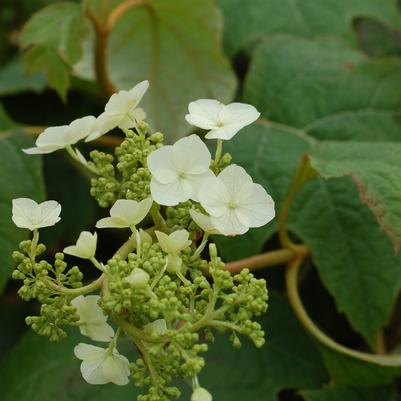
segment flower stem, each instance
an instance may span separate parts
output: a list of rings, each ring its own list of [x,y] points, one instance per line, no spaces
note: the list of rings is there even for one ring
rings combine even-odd
[[[216,149],[214,161],[216,165],[219,161],[221,157],[222,153],[223,140],[221,139],[217,139]]]
[[[99,175],[99,173],[98,169],[94,166],[84,162],[84,161],[79,158],[77,154],[74,150],[71,145],[69,145],[65,148],[67,152],[72,158],[73,159],[92,173],[96,175]]]
[[[151,216],[153,220],[154,224],[157,229],[161,231],[166,232],[168,231],[167,225],[165,221],[160,212],[159,207],[156,203],[153,203],[153,204],[150,210]]]
[[[305,329],[320,342],[329,348],[335,351],[353,358],[367,362],[383,366],[399,366],[401,363],[401,356],[391,355],[375,355],[351,349],[338,343],[328,336],[317,327],[307,313],[302,303],[298,290],[298,275],[303,259],[302,255],[288,263],[286,271],[286,284],[289,301],[297,317]]]
[[[206,245],[208,240],[209,234],[205,232],[203,235],[203,236],[202,240],[200,244],[197,248],[193,255],[194,258],[197,258],[201,253],[204,249]]]
[[[85,286],[78,288],[67,288],[48,281],[47,283],[50,288],[62,294],[75,296],[84,295],[92,292],[101,287],[105,278],[105,274],[102,274],[100,277],[91,283]]]

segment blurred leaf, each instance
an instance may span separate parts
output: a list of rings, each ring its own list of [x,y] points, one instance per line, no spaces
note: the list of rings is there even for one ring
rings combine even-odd
[[[19,125],[15,123],[14,123],[10,117],[9,117],[2,104],[0,102],[0,131],[6,131],[6,130],[15,128]]]
[[[399,26],[401,21],[395,0],[340,0],[308,1],[256,0],[245,2],[241,0],[218,0],[223,9],[225,17],[225,45],[230,55],[234,54],[248,46],[255,41],[262,40],[272,34],[277,33],[286,33],[308,37],[313,37],[323,34],[338,35],[350,42],[355,42],[352,30],[352,20],[358,16],[374,18],[393,27]]]
[[[41,202],[45,196],[44,186],[41,169],[41,157],[33,158],[24,154],[21,149],[32,146],[33,142],[31,139],[20,133],[9,133],[0,135],[0,158],[2,171],[0,175],[0,187],[1,187],[0,200],[0,290],[2,290],[13,268],[13,262],[11,258],[11,254],[13,250],[17,249],[19,242],[28,237],[28,230],[17,228],[11,220],[12,199],[20,197],[28,197]]]
[[[386,387],[351,388],[327,387],[320,390],[312,390],[302,391],[301,393],[305,398],[306,401],[379,401],[394,401],[395,392],[393,388]]]
[[[334,383],[340,386],[374,386],[385,385],[393,383],[394,379],[401,376],[401,367],[380,366],[352,358],[334,351],[325,347],[321,347],[321,352],[327,368]],[[376,399],[381,401],[381,397]]]
[[[199,98],[215,98],[226,103],[232,99],[236,84],[235,78],[221,49],[222,16],[212,0],[197,1],[181,0],[149,0],[146,4],[129,10],[120,18],[111,35],[108,52],[109,60],[109,68],[111,79],[119,89],[128,89],[145,78],[150,80],[150,88],[144,99],[143,104],[152,128],[164,132],[170,142],[177,139],[190,131],[191,127],[184,119],[189,102]]]
[[[368,18],[359,18],[354,21],[354,27],[360,47],[363,51],[371,57],[380,57],[388,55],[401,55],[401,32],[391,28],[376,20]]]
[[[325,369],[316,347],[311,339],[306,335],[284,299],[274,293],[270,295],[269,309],[264,318],[262,323],[266,333],[266,344],[260,349],[255,348],[253,344],[245,341],[239,350],[233,349],[226,336],[218,336],[215,343],[211,346],[206,367],[200,377],[202,386],[206,387],[213,395],[214,399],[224,401],[234,400],[261,401],[276,401],[278,392],[283,389],[315,388],[327,380]]]
[[[378,330],[388,322],[392,308],[401,286],[401,255],[394,257],[390,241],[380,230],[371,212],[360,200],[359,194],[355,186],[349,178],[338,179],[326,181],[320,178],[316,178],[306,185],[298,197],[290,212],[288,228],[297,234],[310,248],[312,257],[324,285],[335,299],[338,310],[345,313],[355,330],[362,334],[370,343],[374,344]],[[224,148],[232,154],[234,162],[246,168],[256,182],[262,184],[275,200],[277,213],[286,194],[297,164],[302,155],[308,151],[312,140],[302,132],[291,127],[269,128],[270,123],[266,122],[246,128]],[[229,243],[218,240],[225,258],[240,257],[247,256],[248,250],[243,249],[242,244],[253,242],[251,251],[256,253],[260,250],[264,242],[275,230],[274,222],[244,237],[249,239],[234,239]]]
[[[401,245],[401,218],[400,205],[401,183],[401,143],[350,143],[325,142],[313,147],[311,153],[311,164],[325,179],[346,176],[350,176],[356,185],[360,193],[361,199],[371,209],[384,232],[390,237],[397,252]]]
[[[276,36],[257,48],[245,85],[245,100],[255,105],[265,118],[295,127],[321,139],[374,141],[379,140],[401,140],[401,63],[400,59],[368,60],[361,53],[351,50],[338,41],[328,40],[313,40],[284,36]]]
[[[45,80],[44,76],[38,74],[34,75],[26,75],[23,70],[22,62],[20,58],[15,58],[0,70],[0,96],[15,94],[20,92],[29,91],[40,91],[44,89],[45,85]]]
[[[81,5],[69,2],[51,5],[34,14],[25,26],[21,34],[21,47],[24,54],[24,61],[27,71],[31,73],[45,72],[50,86],[57,90],[60,96],[65,99],[70,80],[70,71],[74,63],[78,61],[81,56],[81,43],[84,32],[84,19],[82,14]]]

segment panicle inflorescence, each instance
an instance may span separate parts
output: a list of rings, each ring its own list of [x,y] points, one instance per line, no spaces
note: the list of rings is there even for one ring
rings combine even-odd
[[[128,239],[105,264],[96,259],[98,234],[86,231],[81,232],[76,243],[56,254],[52,263],[42,258],[47,248],[39,242],[39,228],[52,226],[60,220],[61,207],[57,201],[36,202],[25,197],[13,200],[13,221],[17,226],[32,231],[32,240],[22,241],[13,258],[17,265],[12,278],[23,281],[18,294],[26,301],[34,299],[41,303],[39,316],[28,316],[25,321],[37,333],[57,342],[67,336],[64,325],[77,327],[83,335],[95,341],[108,343],[107,348],[81,343],[74,348],[74,353],[81,361],[81,372],[84,379],[91,384],[128,384],[130,377],[137,386],[146,388],[144,394],[138,396],[138,401],[168,401],[181,395],[175,384],[180,377],[192,381],[192,400],[212,401],[212,396],[199,384],[198,375],[205,366],[205,355],[216,331],[228,333],[234,347],[241,347],[241,337],[246,336],[258,347],[264,345],[264,331],[255,319],[267,309],[268,295],[265,280],[256,278],[247,268],[233,276],[226,270],[214,244],[209,242],[211,235],[241,235],[251,228],[263,226],[274,217],[274,203],[265,190],[253,181],[243,168],[231,163],[231,154],[222,152],[222,140],[229,140],[242,128],[256,120],[259,114],[253,106],[238,103],[226,105],[211,99],[203,99],[190,103],[186,121],[196,126],[210,128],[205,138],[217,140],[214,159],[206,145],[196,134],[182,138],[172,145],[164,146],[161,132],[149,133],[145,112],[137,106],[150,84],[144,80],[129,91],[120,91],[111,97],[104,110],[98,117],[88,116],[75,120],[69,125],[49,129],[39,136],[35,147],[24,150],[29,154],[47,153],[66,148],[71,157],[92,173],[90,193],[101,207],[110,207],[110,215],[96,222],[96,229],[116,228],[130,230]],[[75,146],[79,140],[93,141],[118,126],[126,136],[112,154],[97,150],[91,150],[88,161]],[[84,286],[82,272],[78,266],[68,267],[64,254],[87,260],[101,273],[97,279]],[[132,342],[140,356],[132,363],[116,350],[120,334]],[[154,226],[148,226],[151,217]]]

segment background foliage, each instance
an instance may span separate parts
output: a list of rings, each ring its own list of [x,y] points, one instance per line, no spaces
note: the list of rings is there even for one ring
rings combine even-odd
[[[9,280],[12,264],[10,254],[24,234],[11,224],[11,199],[21,196],[56,199],[63,204],[62,223],[44,231],[51,253],[74,241],[80,230],[91,229],[100,214],[88,193],[88,178],[60,152],[43,158],[26,156],[19,150],[30,145],[45,126],[62,124],[86,114],[99,114],[106,98],[116,89],[128,88],[146,78],[152,83],[144,103],[152,128],[164,132],[170,142],[190,132],[190,126],[183,119],[189,101],[209,96],[225,102],[236,100],[254,104],[263,117],[229,142],[226,148],[275,199],[278,211],[283,209],[297,167],[306,153],[314,176],[301,188],[290,209],[287,224],[293,241],[303,243],[311,250],[299,277],[301,297],[313,321],[329,336],[350,349],[394,356],[390,364],[380,357],[367,360],[321,343],[300,324],[285,295],[284,265],[256,273],[267,278],[271,292],[270,308],[262,322],[267,334],[267,345],[259,352],[246,342],[240,350],[232,350],[227,341],[219,337],[210,352],[208,365],[201,378],[203,385],[211,390],[217,400],[394,401],[400,398],[401,356],[401,305],[399,296],[401,285],[401,169],[401,6],[396,0],[301,0],[284,2],[280,0],[86,0],[86,13],[79,2],[4,0],[0,10],[0,152],[2,167],[0,175],[0,288],[3,292],[0,299],[0,378],[3,400],[74,400],[133,399],[133,387],[89,386],[79,376],[79,362],[73,357],[72,348],[79,340],[75,334],[57,345],[26,331],[22,320],[37,306],[24,304],[17,298],[15,284]],[[252,230],[242,239],[216,239],[227,262],[279,248],[277,220],[266,227]],[[110,234],[101,238],[102,257],[107,258],[119,239]],[[107,147],[119,141],[117,137],[104,138],[96,145]]]

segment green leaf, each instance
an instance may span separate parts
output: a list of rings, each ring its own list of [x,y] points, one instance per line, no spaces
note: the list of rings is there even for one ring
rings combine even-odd
[[[42,74],[29,75],[25,74],[23,70],[23,66],[21,58],[16,58],[8,62],[0,71],[0,96],[11,95],[16,94],[21,92],[32,91],[38,92],[44,89],[45,85],[45,78]]]
[[[8,133],[0,135],[0,155],[2,170],[0,177],[0,188],[1,186],[0,198],[0,290],[3,289],[13,268],[13,262],[11,258],[12,251],[18,248],[18,243],[29,236],[27,230],[18,228],[14,224],[11,219],[12,199],[20,197],[28,197],[41,202],[45,196],[44,185],[41,170],[41,158],[38,157],[34,158],[24,154],[21,149],[32,146],[33,142],[31,139],[20,133]]]
[[[10,352],[0,363],[0,376],[2,380],[2,401],[53,401],[57,399],[64,401],[107,401],[111,399],[118,401],[135,400],[137,393],[133,385],[123,386],[116,386],[111,384],[100,386],[89,385],[82,378],[79,368],[80,362],[73,354],[73,347],[79,343],[87,341],[78,334],[70,334],[62,343],[50,343],[47,338],[41,337],[30,331],[25,336],[19,345]]]
[[[14,123],[14,122],[8,115],[2,104],[0,102],[0,131],[4,131],[18,127],[18,124]]]
[[[223,9],[225,17],[225,45],[230,55],[234,54],[255,42],[261,40],[275,33],[285,33],[307,37],[313,37],[323,34],[337,35],[354,44],[354,36],[352,30],[352,20],[357,17],[368,17],[376,19],[391,26],[398,27],[400,22],[396,0],[325,0],[324,2],[314,1],[255,0],[245,2],[240,0],[218,0]]]
[[[356,359],[334,351],[325,347],[321,346],[321,351],[326,367],[330,374],[330,376],[335,384],[341,386],[374,386],[387,385],[393,383],[395,379],[401,377],[401,366],[396,367],[379,365]]]
[[[64,2],[48,6],[33,15],[31,19],[26,24],[21,34],[21,47],[24,52],[24,61],[27,71],[31,73],[45,72],[50,86],[57,90],[60,96],[65,99],[66,93],[70,83],[69,77],[73,64],[79,60],[81,56],[81,43],[84,32],[84,20],[80,4]]]
[[[349,178],[335,179],[327,181],[316,177],[302,190],[290,212],[288,227],[310,248],[313,260],[323,283],[335,299],[338,310],[345,313],[355,330],[362,334],[373,345],[378,331],[388,322],[394,303],[401,286],[401,255],[394,256],[390,241],[380,230],[370,210],[361,202],[359,194],[354,184]],[[310,147],[314,142],[303,133],[293,128],[266,122],[263,125],[254,125],[242,131],[225,147],[233,156],[233,161],[245,167],[255,181],[263,185],[275,200],[277,214],[286,195],[297,164],[303,154],[308,152]],[[230,246],[226,247],[224,242],[219,242],[225,259],[248,256],[248,250],[243,248],[243,243],[253,242],[251,251],[256,253],[260,251],[265,241],[271,236],[275,229],[274,223],[270,223],[264,229],[251,233],[240,239],[232,239]]]
[[[245,83],[245,100],[258,108],[265,118],[295,127],[320,139],[378,141],[401,140],[401,93],[398,89],[401,84],[401,59],[368,60],[362,54],[347,47],[341,42],[330,39],[313,40],[284,36],[276,36],[266,41],[257,49]]]
[[[199,98],[216,98],[224,102],[232,100],[236,85],[236,81],[228,62],[221,50],[222,17],[213,0],[196,1],[168,0],[150,0],[143,5],[130,9],[120,18],[111,35],[108,49],[110,74],[112,82],[120,89],[128,89],[144,79],[150,80],[150,88],[142,103],[152,127],[165,133],[170,142],[177,139],[190,131],[192,127],[183,119],[189,102]]]
[[[347,388],[333,387],[328,387],[318,390],[312,390],[302,391],[301,393],[305,398],[306,401],[379,401],[394,401],[395,392],[394,389],[387,387],[375,387],[361,388],[351,387]]]
[[[372,211],[381,228],[390,237],[397,253],[401,245],[401,212],[400,205],[401,183],[401,143],[350,143],[324,142],[313,147],[311,151],[311,165],[326,179],[335,177],[350,176],[356,185],[360,193],[361,199]]]

